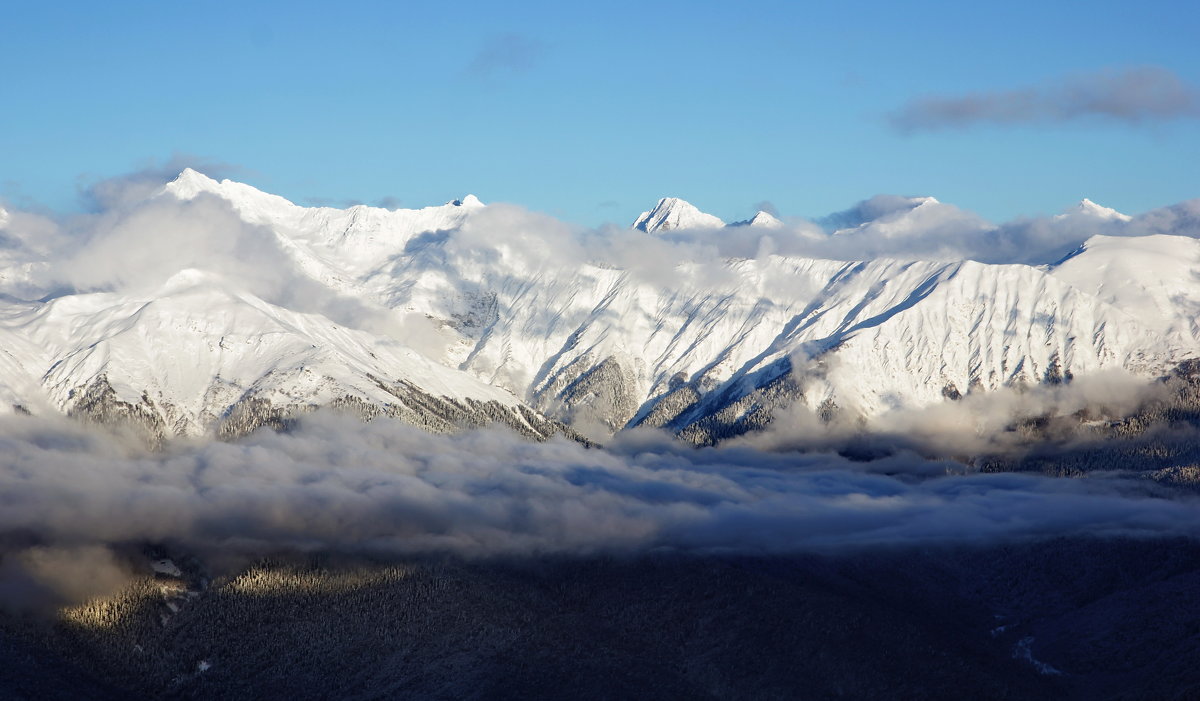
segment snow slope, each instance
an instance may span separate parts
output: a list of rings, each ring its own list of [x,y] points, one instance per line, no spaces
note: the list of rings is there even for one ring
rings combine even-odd
[[[1071,256],[1049,269],[1051,275],[1104,302],[1122,309],[1168,340],[1172,348],[1181,354],[1200,345],[1200,240],[1180,236],[1152,235],[1133,238],[1097,235],[1090,238]]]
[[[110,418],[95,413],[135,414],[139,425],[157,438],[173,435],[200,435],[232,417],[250,401],[286,413],[348,401],[368,413],[389,413],[437,430],[451,430],[457,417],[477,424],[497,420],[538,436],[547,427],[511,394],[433,361],[391,339],[337,325],[325,318],[276,307],[231,286],[216,274],[187,269],[173,276],[163,287],[140,297],[107,293],[69,295],[41,304],[10,305],[0,319],[0,336],[8,342],[0,360],[4,381],[0,389],[11,405],[89,415],[100,420]]]

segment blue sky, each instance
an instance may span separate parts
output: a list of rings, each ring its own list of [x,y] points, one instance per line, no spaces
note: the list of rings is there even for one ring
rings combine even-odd
[[[680,196],[725,219],[747,218],[765,200],[785,215],[820,216],[877,193],[935,196],[995,220],[1058,211],[1084,196],[1132,213],[1200,196],[1200,123],[1194,106],[1125,119],[1093,114],[900,130],[890,118],[924,95],[952,101],[964,95],[1053,95],[1087,78],[1148,66],[1178,82],[1187,99],[1200,94],[1200,52],[1194,44],[1200,9],[1191,2],[935,2],[541,3],[293,2],[289,3],[39,2],[8,0],[0,33],[0,195],[17,206],[80,207],[79,190],[89,182],[143,168],[190,163],[305,203],[384,202],[406,206],[437,204],[472,191],[486,201],[509,201],[587,225],[609,220],[624,224],[662,195]]]

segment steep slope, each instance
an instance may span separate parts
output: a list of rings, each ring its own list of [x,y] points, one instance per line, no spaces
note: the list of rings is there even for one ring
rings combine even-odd
[[[993,390],[1003,386],[1060,382],[1098,370],[1120,368],[1147,375],[1162,372],[1173,359],[1160,336],[1117,308],[1104,304],[1029,266],[991,266],[970,262],[949,264],[876,262],[846,265],[783,329],[770,345],[711,392],[700,393],[695,404],[670,422],[677,430],[687,430],[693,440],[706,443],[762,425],[775,407],[800,400],[816,412],[829,405],[869,416],[904,407],[920,407],[973,391]]]
[[[370,415],[386,413],[439,432],[497,421],[539,438],[555,431],[554,426],[525,407],[509,392],[481,383],[465,373],[438,364],[395,341],[334,324],[322,316],[292,312],[230,287],[223,279],[198,271],[184,271],[142,298],[108,293],[73,295],[11,311],[4,319],[1,332],[24,340],[28,351],[5,356],[26,372],[6,374],[6,379],[39,377],[45,404],[62,412],[105,422],[125,423],[155,440],[174,435],[196,435],[215,429],[235,435],[319,406],[339,405]],[[11,389],[13,396],[29,394],[27,385]]]
[[[771,256],[763,260],[729,261],[721,267],[723,282],[714,285],[712,271],[700,265],[678,267],[669,290],[624,271],[587,265],[572,271],[541,271],[534,280],[468,267],[473,293],[462,296],[481,312],[473,318],[443,295],[416,296],[411,290],[396,291],[395,302],[424,307],[437,317],[474,320],[459,327],[470,350],[459,365],[487,381],[526,395],[542,409],[572,419],[588,418],[616,428],[628,422],[658,424],[695,421],[782,377],[805,376],[805,398],[814,408],[827,401],[869,416],[902,405],[919,406],[972,390],[991,390],[1005,385],[1060,380],[1101,369],[1118,368],[1153,374],[1187,354],[1138,319],[1030,266],[990,266],[977,263],[889,262],[846,263]],[[452,290],[455,281],[437,271],[452,266],[442,259],[426,269],[398,271],[396,276],[441,281],[433,289]],[[835,356],[836,372],[796,373],[794,365],[827,366]],[[691,406],[683,420],[678,411]],[[797,399],[798,388],[785,398]]]

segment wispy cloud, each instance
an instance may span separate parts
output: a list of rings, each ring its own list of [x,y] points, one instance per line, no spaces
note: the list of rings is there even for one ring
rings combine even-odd
[[[107,177],[81,176],[77,184],[82,201],[90,211],[110,210],[126,205],[140,203],[189,166],[218,179],[247,174],[246,169],[236,165],[186,153],[176,153],[163,162],[151,161],[144,162],[140,169],[128,174]]]
[[[774,204],[774,203],[768,200],[763,200],[753,205],[753,208],[758,211],[762,211],[776,217],[781,216],[779,210]]]
[[[524,73],[536,66],[545,53],[544,43],[530,37],[516,33],[505,33],[493,36],[484,41],[468,65],[467,72],[472,77],[486,79],[507,75]]]
[[[1141,66],[1076,75],[1040,85],[1004,91],[983,92],[954,96],[926,96],[912,100],[889,117],[892,126],[903,133],[972,127],[979,124],[1003,125],[1047,124],[1089,119],[1098,119],[1133,125],[1177,119],[1200,118],[1200,88],[1190,84],[1168,69],[1155,66]]]

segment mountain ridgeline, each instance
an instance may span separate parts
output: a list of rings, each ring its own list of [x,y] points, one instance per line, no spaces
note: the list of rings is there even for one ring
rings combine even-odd
[[[1193,201],[1133,218],[1087,201],[1063,214],[1017,225],[993,226],[932,198],[877,197],[814,223],[761,212],[730,226],[678,198],[664,198],[625,229],[582,230],[514,206],[485,205],[473,196],[425,209],[304,207],[238,182],[213,180],[189,168],[165,186],[115,207],[55,246],[33,244],[26,217],[4,213],[0,224],[7,241],[0,284],[0,402],[13,411],[64,415],[127,427],[154,444],[179,435],[237,437],[264,425],[278,427],[317,407],[338,407],[368,418],[385,414],[439,433],[500,423],[536,440],[559,434],[600,441],[627,427],[663,428],[695,444],[710,444],[775,425],[781,411],[864,421],[999,391],[1068,385],[1079,379],[1115,375],[1153,381],[1199,355],[1200,231]]]

